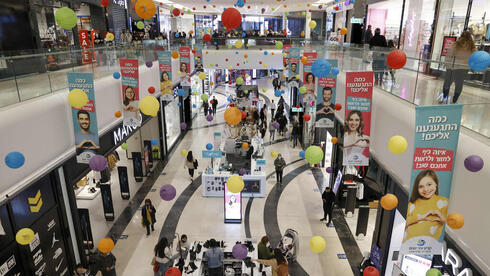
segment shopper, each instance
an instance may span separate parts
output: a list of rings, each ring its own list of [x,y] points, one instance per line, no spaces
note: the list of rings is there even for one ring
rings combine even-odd
[[[150,225],[151,227],[151,231],[154,231],[154,225],[156,221],[155,216],[156,210],[152,203],[150,199],[145,199],[145,204],[142,208],[141,214],[142,216],[142,223],[144,227],[146,227],[147,232],[146,235],[149,236],[150,232]]]
[[[164,276],[166,272],[173,264],[174,259],[176,259],[179,255],[180,254],[173,255],[171,245],[168,241],[167,238],[164,237],[160,239],[160,240],[156,245],[154,249],[154,263],[157,263],[158,268],[155,273],[154,275],[157,276]]]
[[[385,73],[386,77],[389,73],[391,77],[391,84],[393,85],[395,84],[394,71],[395,70],[391,69],[386,63],[385,71],[386,69]],[[391,52],[391,51],[396,49],[395,45],[393,40],[388,40],[387,44],[387,48],[388,46],[387,52]]]
[[[371,39],[369,43],[370,47],[373,51],[373,57],[372,68],[374,72],[375,76],[375,85],[381,85],[385,65],[385,56],[383,52],[386,50],[387,44],[385,36],[381,35],[381,31],[378,27],[375,30],[375,35]]]
[[[220,247],[219,248],[219,244],[215,239],[211,239],[209,242],[209,248],[206,252],[206,257],[208,269],[208,276],[222,276],[223,274],[223,268],[222,270],[224,254]]]
[[[95,272],[100,271],[102,275],[103,276],[116,276],[115,266],[116,262],[116,259],[112,252],[106,253],[99,252],[99,254],[97,258],[97,271]]]
[[[300,133],[300,127],[299,123],[295,120],[293,124],[292,132],[291,134],[293,142],[293,148],[295,148],[298,142],[299,137]]]
[[[287,131],[287,127],[286,127],[288,122],[286,117],[283,113],[278,120],[280,126],[279,131],[279,132],[283,137]]]
[[[456,103],[460,95],[463,88],[464,81],[467,75],[469,67],[467,66],[469,57],[473,54],[476,50],[475,44],[469,31],[464,31],[458,39],[452,46],[447,55],[446,58],[450,63],[446,65],[446,70],[443,88],[443,99],[439,103],[447,102],[451,85],[454,81],[455,85],[454,95],[451,103]]]
[[[187,166],[191,181],[193,180],[194,172],[195,168],[196,170],[198,166],[198,162],[197,159],[194,158],[193,155],[192,151],[189,151],[186,158],[185,166],[186,168]]]
[[[209,105],[208,101],[203,101],[203,104],[202,104],[204,112],[204,116],[207,116],[208,112]]]
[[[253,110],[253,114],[252,112],[253,116],[254,124],[258,125],[259,123],[260,116],[257,110],[258,109],[254,107]]]
[[[331,187],[326,187],[326,188],[322,194],[323,207],[324,215],[322,219],[319,221],[325,221],[328,214],[328,221],[327,225],[330,225],[332,220],[333,204],[335,200],[335,193],[329,188]]]
[[[280,90],[281,86],[281,82],[279,78],[277,77],[275,77],[272,82],[274,89],[274,91],[279,90]]]
[[[274,113],[276,109],[276,102],[275,104],[274,100],[272,100],[270,108],[271,112],[271,118],[274,118]]]
[[[366,31],[365,29],[364,38],[364,44],[369,44],[371,39],[372,39],[373,35],[372,32],[372,28],[371,30],[372,26],[370,25],[368,25]]]
[[[74,272],[74,276],[87,276],[92,275],[89,268],[86,267],[81,264],[78,264],[76,267]]]
[[[275,160],[274,163],[276,174],[276,179],[278,183],[282,184],[282,180],[283,170],[285,168],[286,164],[285,160],[283,159],[281,154],[278,154],[278,156]]]
[[[276,130],[274,126],[276,122],[274,118],[273,117],[269,125],[270,141],[274,141],[275,136],[275,132]]]
[[[267,125],[265,121],[264,120],[261,124],[260,131],[262,140],[263,139],[264,139],[266,133],[267,127]]]
[[[264,265],[271,266],[272,270],[272,276],[288,276],[289,274],[288,263],[282,252],[278,248],[274,249],[274,256],[273,258],[269,260],[259,259],[251,259],[252,261],[257,262]]]
[[[261,239],[261,240],[258,245],[258,257],[259,259],[268,260],[272,259],[274,256],[274,254],[270,247],[269,245],[268,247],[269,240],[268,236],[263,236]],[[263,269],[263,264],[260,264],[259,267],[259,272],[263,272],[261,273],[264,274],[266,273],[262,271]]]
[[[264,123],[267,117],[266,113],[267,111],[267,105],[264,105],[260,111],[260,115],[259,115],[261,123]]]
[[[188,238],[186,234],[182,234],[179,241],[177,248],[178,257],[179,259],[177,264],[176,265],[182,273],[185,265],[185,261],[187,258],[188,254],[190,250],[190,244],[188,240]]]
[[[213,114],[214,116],[216,113],[218,102],[218,100],[213,96],[212,106]]]

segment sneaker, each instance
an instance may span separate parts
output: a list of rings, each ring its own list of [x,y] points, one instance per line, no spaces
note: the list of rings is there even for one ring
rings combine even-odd
[[[319,220],[321,221],[325,221],[327,219],[323,218],[321,219]]]

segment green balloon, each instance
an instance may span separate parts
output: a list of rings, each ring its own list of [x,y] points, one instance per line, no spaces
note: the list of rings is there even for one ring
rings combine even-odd
[[[230,44],[227,46],[230,50],[232,47],[232,45]]]
[[[242,85],[244,81],[242,77],[238,77],[236,80],[236,84],[241,85]]]
[[[285,12],[285,15],[288,16],[289,16],[289,12]]]
[[[250,92],[248,90],[244,90],[244,93],[247,94]]]
[[[302,16],[305,16],[306,14],[306,12],[304,10],[302,13]]]
[[[307,89],[306,88],[305,86],[301,86],[299,89],[299,91],[301,94],[305,94]]]
[[[283,47],[283,43],[281,41],[277,41],[275,44],[275,47],[278,49],[282,49]]]
[[[77,17],[75,12],[71,9],[66,7],[61,7],[63,8],[58,9],[55,14],[55,20],[58,25],[62,28],[66,30],[70,30],[76,26],[77,21]]]
[[[123,143],[121,146],[122,149],[125,150],[128,148],[128,144],[127,143]]]
[[[136,27],[141,30],[144,29],[145,26],[143,21],[139,21],[138,23],[137,21]]]
[[[208,95],[206,94],[202,94],[201,97],[202,101],[207,101],[208,99]]]
[[[426,276],[442,276],[442,274],[439,270],[435,268],[433,268],[429,269],[426,273]]]
[[[310,146],[306,149],[305,154],[305,158],[307,161],[308,162],[313,165],[320,163],[323,159],[324,155],[323,150],[318,146]]]

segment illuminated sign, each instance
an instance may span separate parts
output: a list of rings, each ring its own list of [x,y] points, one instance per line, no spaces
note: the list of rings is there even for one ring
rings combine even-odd
[[[463,262],[459,255],[452,249],[447,247],[446,243],[444,242],[442,250],[442,259],[445,265],[451,265],[453,275],[458,276],[472,276],[473,274],[472,269],[468,267],[464,268],[463,267]]]
[[[116,145],[121,141],[122,141],[128,137],[132,132],[138,128],[139,127],[135,127],[126,125],[122,125],[113,131],[113,139],[114,143],[112,144]]]

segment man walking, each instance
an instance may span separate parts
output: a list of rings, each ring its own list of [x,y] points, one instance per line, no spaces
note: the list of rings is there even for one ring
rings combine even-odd
[[[218,103],[218,101],[213,95],[213,100],[212,105],[213,115],[216,115],[216,111]]]
[[[275,104],[274,100],[272,100],[270,109],[271,111],[271,118],[274,118],[274,114],[276,109],[276,102]]]
[[[282,180],[283,170],[286,165],[285,160],[283,159],[281,154],[278,154],[278,157],[275,159],[274,163],[276,174],[276,181],[282,185]]]
[[[335,193],[329,188],[331,187],[326,187],[325,191],[322,193],[322,197],[324,214],[323,218],[319,221],[325,221],[328,214],[328,225],[330,225],[332,220],[333,204],[335,200]]]

